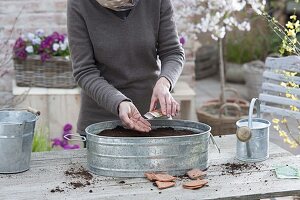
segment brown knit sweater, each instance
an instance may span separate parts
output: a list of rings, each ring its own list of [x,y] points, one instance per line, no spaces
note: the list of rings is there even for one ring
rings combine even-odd
[[[131,100],[142,114],[146,113],[149,109],[150,102],[153,88],[157,80],[162,76],[167,78],[173,87],[181,73],[184,60],[184,53],[182,48],[179,43],[175,23],[173,20],[173,8],[170,0],[140,0],[137,5],[133,8],[126,19],[122,19],[98,4],[96,0],[68,0],[67,18],[68,26],[68,33],[74,76],[78,84],[82,88],[81,95],[81,107],[77,127],[79,133],[84,135],[86,126],[97,122],[118,119],[118,106],[121,101],[127,100]],[[161,60],[161,67],[159,67],[158,58]]]

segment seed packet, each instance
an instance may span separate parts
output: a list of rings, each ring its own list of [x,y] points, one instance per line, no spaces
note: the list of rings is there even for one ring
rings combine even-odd
[[[300,179],[300,170],[294,167],[290,166],[277,166],[276,168],[275,166],[275,171],[277,178],[284,179]]]

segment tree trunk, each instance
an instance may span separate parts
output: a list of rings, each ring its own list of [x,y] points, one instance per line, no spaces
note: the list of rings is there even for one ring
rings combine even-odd
[[[219,69],[220,73],[221,91],[220,100],[221,104],[224,104],[225,102],[225,93],[224,95],[225,81],[224,63],[223,46],[223,40],[224,39],[220,38],[218,40],[219,46],[218,44],[219,48],[219,63],[220,71]]]

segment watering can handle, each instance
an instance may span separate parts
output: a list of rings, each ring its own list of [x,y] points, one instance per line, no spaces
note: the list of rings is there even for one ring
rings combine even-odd
[[[260,118],[261,117],[260,108],[260,103],[261,103],[259,99],[255,98],[254,97],[251,101],[249,109],[248,125],[249,128],[252,128],[252,121],[254,106],[256,105],[257,118]]]

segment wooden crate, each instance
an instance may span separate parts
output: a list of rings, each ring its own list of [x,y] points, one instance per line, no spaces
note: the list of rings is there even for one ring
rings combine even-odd
[[[195,76],[196,80],[199,80],[213,75],[217,73],[218,71],[218,50],[217,46],[213,46],[209,45],[208,46],[204,46],[199,48],[196,53],[195,68]]]

